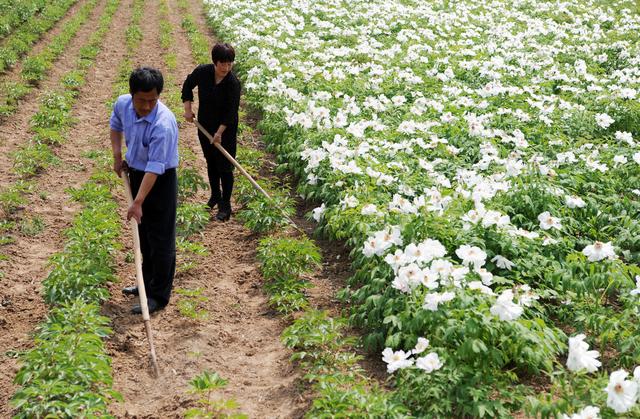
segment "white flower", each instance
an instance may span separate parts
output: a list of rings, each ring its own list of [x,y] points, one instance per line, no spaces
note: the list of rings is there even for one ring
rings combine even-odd
[[[619,370],[611,373],[608,385],[604,390],[608,394],[607,401],[607,406],[613,409],[617,413],[624,413],[631,409],[635,405],[638,395],[638,383],[630,380],[625,380],[629,373],[623,370]]]
[[[572,209],[577,208],[582,208],[586,205],[585,201],[581,198],[576,196],[571,196],[567,195],[565,197],[566,206]]]
[[[494,262],[498,268],[504,269],[511,270],[514,265],[515,267],[515,264],[506,258],[500,255],[495,255],[491,260],[491,262]]]
[[[413,359],[409,359],[411,352],[406,353],[401,350],[395,352],[390,348],[386,348],[382,353],[384,362],[387,363],[387,369],[388,373],[392,373],[399,369],[410,367],[413,363]]]
[[[597,359],[600,355],[598,351],[593,350],[589,351],[589,345],[584,340],[586,337],[583,333],[569,338],[569,352],[566,365],[568,369],[575,372],[585,370],[588,372],[595,372],[601,366],[601,362]]]
[[[622,155],[615,155],[613,159],[614,163],[618,164],[616,165],[622,164],[626,164],[628,160],[626,156]]]
[[[571,416],[565,415],[567,414],[562,415],[561,419],[600,419],[599,413],[600,409],[594,406],[587,406],[579,412],[574,414]]]
[[[608,128],[613,122],[616,122],[607,114],[605,113],[596,114],[595,118],[597,125],[604,129]]]
[[[563,227],[562,226],[559,218],[551,216],[551,215],[547,210],[538,216],[539,224],[540,222],[540,227],[544,230],[548,230],[552,228],[559,230]]]
[[[421,337],[419,337],[415,347],[412,352],[414,354],[418,354],[423,352],[429,345],[429,340],[425,338]]]
[[[477,268],[481,267],[485,262],[487,255],[483,250],[475,246],[463,245],[455,251],[456,255],[464,262],[462,263],[466,266],[472,264]]]
[[[352,195],[348,195],[342,200],[341,201],[342,205],[342,209],[349,208],[353,208],[357,206],[359,202],[358,201],[356,197]]]
[[[594,262],[602,260],[606,258],[611,258],[615,256],[615,253],[612,246],[611,242],[601,243],[603,242],[597,241],[592,245],[589,245],[584,248],[582,252],[587,257],[590,262]]]
[[[640,164],[640,152],[635,152],[633,156],[633,160],[638,164]]]
[[[377,205],[371,204],[366,204],[361,210],[361,214],[364,215],[381,215],[376,206]]]
[[[634,370],[634,380],[640,384],[640,366],[637,366]]]
[[[433,311],[437,311],[440,303],[451,301],[455,296],[455,294],[451,292],[445,292],[443,293],[430,293],[425,295],[424,301],[423,308],[427,310]]]
[[[428,373],[430,373],[441,368],[443,364],[439,358],[437,353],[433,352],[423,357],[416,359],[416,367],[420,368]]]
[[[523,313],[523,308],[519,305],[513,302],[513,290],[506,290],[497,298],[496,302],[490,309],[491,314],[498,316],[501,320],[506,321],[510,321],[515,320],[520,317]]]
[[[482,293],[488,295],[494,295],[494,292],[480,281],[472,281],[468,283],[467,282],[467,287],[472,290],[478,290]]]
[[[640,294],[640,276],[636,276],[635,278],[636,282],[636,288],[630,291],[631,296],[632,295],[636,295]]]
[[[312,210],[313,215],[312,215],[314,220],[317,222],[319,222],[323,215],[326,209],[326,207],[324,203],[321,206],[316,208]]]

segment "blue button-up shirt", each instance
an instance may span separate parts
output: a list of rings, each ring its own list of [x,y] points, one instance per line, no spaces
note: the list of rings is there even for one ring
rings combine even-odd
[[[174,115],[160,100],[148,116],[139,118],[134,110],[131,94],[126,94],[119,97],[114,105],[110,120],[110,126],[112,130],[124,133],[127,149],[125,156],[128,166],[138,170],[162,175],[167,169],[176,168],[179,160],[178,151],[178,126]]]

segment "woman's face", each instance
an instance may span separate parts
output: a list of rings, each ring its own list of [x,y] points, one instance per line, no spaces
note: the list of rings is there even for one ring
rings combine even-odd
[[[221,79],[225,77],[231,70],[233,66],[233,62],[224,62],[220,61],[216,63],[214,63],[215,71],[215,75],[217,79]]]

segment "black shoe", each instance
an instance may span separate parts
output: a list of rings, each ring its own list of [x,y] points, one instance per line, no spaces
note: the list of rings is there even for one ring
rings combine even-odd
[[[219,221],[225,221],[229,220],[231,213],[231,207],[230,202],[226,201],[228,202],[220,202],[219,206],[219,210],[215,218]]]
[[[216,205],[219,205],[221,200],[211,197],[207,202],[205,205],[209,211],[216,207]]]
[[[122,289],[122,293],[125,295],[129,295],[138,296],[139,294],[138,287],[136,286],[129,286]]]
[[[152,298],[147,298],[147,304],[149,313],[152,313],[157,311],[163,308],[163,306],[160,306],[159,302],[156,300]],[[137,304],[132,307],[132,313],[135,314],[142,314],[142,309],[140,304]]]

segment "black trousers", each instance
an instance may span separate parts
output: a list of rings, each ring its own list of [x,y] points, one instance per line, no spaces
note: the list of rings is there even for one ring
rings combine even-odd
[[[229,202],[232,195],[234,180],[233,170],[234,166],[225,158],[216,147],[209,143],[209,140],[200,132],[198,132],[201,146],[207,165],[207,170],[208,178],[211,190],[211,197],[218,202]],[[236,153],[236,145],[234,137],[225,144],[225,140],[223,137],[223,146],[234,158]]]
[[[177,180],[176,169],[168,169],[164,174],[159,175],[153,187],[145,199],[142,206],[143,216],[138,227],[143,261],[142,267],[147,298],[154,298],[162,306],[168,304],[170,298],[176,266],[176,219],[177,197]],[[141,185],[145,172],[132,169],[129,169],[129,175],[133,196],[135,197]]]

